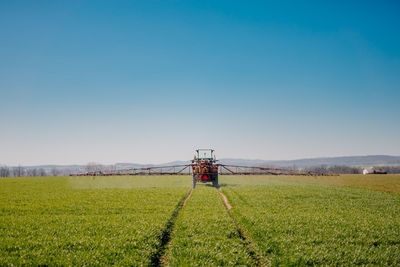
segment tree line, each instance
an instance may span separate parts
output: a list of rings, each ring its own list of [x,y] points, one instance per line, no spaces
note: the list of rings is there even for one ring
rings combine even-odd
[[[11,167],[6,166],[2,165],[4,166],[0,166],[0,177],[31,177],[52,176],[58,176],[61,172],[55,168],[51,169],[52,170],[47,170],[43,168],[21,167],[23,166]]]
[[[340,166],[318,166],[314,167],[306,168],[305,170],[312,173],[325,174],[362,174],[364,167],[341,166]],[[388,173],[389,174],[399,174],[400,172],[400,166],[380,166],[375,169],[379,169],[384,171]]]
[[[75,174],[78,172],[75,170],[65,169],[61,169],[53,168],[49,169],[30,167],[16,166],[18,167],[9,167],[4,165],[0,167],[0,177],[29,177],[52,176],[66,176],[71,174]],[[303,169],[303,171],[320,174],[362,174],[363,167],[339,166],[316,166],[312,167]],[[91,162],[86,165],[81,171],[90,172],[96,172],[100,171],[105,172],[111,172],[117,170],[116,165],[103,165],[96,163]],[[400,174],[400,166],[380,166],[377,169],[383,170],[389,174]]]
[[[11,167],[4,165],[0,165],[0,177],[32,177],[53,176],[68,176],[71,174],[76,174],[84,172],[95,172],[102,171],[100,172],[114,171],[117,169],[116,165],[104,165],[93,162],[89,162],[86,166],[82,166],[73,168],[59,167],[48,168],[30,167],[16,166],[18,167]]]

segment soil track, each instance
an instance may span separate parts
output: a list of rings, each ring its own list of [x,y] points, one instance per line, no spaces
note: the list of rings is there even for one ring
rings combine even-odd
[[[187,202],[190,198],[192,194],[194,189],[192,189],[189,194],[184,201],[182,205],[182,208],[185,207],[185,206]]]
[[[229,202],[227,198],[221,191],[222,190],[218,190],[218,191],[224,202],[226,207],[228,210],[228,211],[232,209],[232,207]]]
[[[225,194],[224,195],[219,187],[218,191],[227,209],[227,212],[231,218],[236,228],[236,230],[240,238],[242,239],[246,246],[249,255],[256,261],[258,266],[269,266],[270,264],[264,260],[263,261],[261,255],[259,252],[256,245],[250,240],[246,233],[243,229],[238,223],[235,219],[231,211],[232,207],[227,198]]]
[[[176,220],[180,211],[183,209],[187,202],[190,198],[193,192],[193,188],[189,193],[186,198],[180,200],[171,216],[163,230],[160,236],[160,244],[157,249],[155,253],[151,256],[151,266],[160,266],[165,265],[166,261],[164,255],[169,242],[170,242],[171,238],[171,234],[175,225]]]

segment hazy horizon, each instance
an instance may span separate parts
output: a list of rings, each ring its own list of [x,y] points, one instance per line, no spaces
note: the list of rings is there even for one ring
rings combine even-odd
[[[272,160],[363,155],[400,155],[400,33],[400,3],[391,1],[370,2],[354,1],[344,3],[311,1],[261,2],[245,1],[161,1],[72,1],[2,1],[0,5],[0,59],[0,164],[14,165],[72,164],[129,162],[151,164],[191,159],[197,147],[214,148],[218,158],[238,158]]]
[[[101,162],[89,161],[85,162],[65,163],[59,163],[49,164],[45,163],[37,164],[12,164],[10,165],[6,164],[2,164],[0,161],[0,166],[4,165],[6,166],[13,167],[22,166],[26,167],[43,166],[50,166],[52,165],[57,166],[84,165],[90,163],[94,163],[103,165],[126,164],[154,165],[159,164],[164,164],[174,162],[185,161],[189,161],[193,158],[186,159],[171,159],[163,161],[157,162],[135,162],[131,161],[111,162]],[[307,160],[320,159],[324,159],[354,157],[368,157],[383,156],[396,157],[400,157],[400,155],[344,155],[340,156],[308,157],[303,158],[281,159],[270,159],[248,158],[235,158],[229,157],[217,158],[217,160],[237,160],[260,161],[264,161],[268,162],[269,161],[273,162],[286,161]]]

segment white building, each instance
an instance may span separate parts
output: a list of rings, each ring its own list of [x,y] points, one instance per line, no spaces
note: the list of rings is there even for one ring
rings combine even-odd
[[[374,167],[367,167],[365,169],[364,167],[362,174],[363,172],[363,175],[374,173]]]
[[[373,167],[368,167],[363,169],[363,173],[364,175],[369,174],[387,174],[387,170],[386,172],[383,168],[381,169]]]

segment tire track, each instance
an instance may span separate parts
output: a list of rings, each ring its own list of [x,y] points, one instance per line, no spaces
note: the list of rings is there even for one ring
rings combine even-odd
[[[181,210],[183,209],[187,202],[190,198],[192,194],[194,189],[191,189],[191,190],[187,196],[182,198],[178,203],[175,208],[172,214],[161,233],[160,238],[160,244],[155,252],[153,254],[152,253],[150,266],[161,266],[166,263],[165,260],[164,255],[169,243],[171,239],[171,234],[175,225],[176,220]]]
[[[218,191],[223,200],[226,207],[229,212],[232,208],[232,207],[229,202],[226,196],[222,193],[220,189]]]
[[[232,220],[236,228],[236,230],[239,236],[243,241],[250,256],[257,264],[259,266],[267,266],[271,265],[267,262],[265,262],[258,251],[257,247],[250,239],[246,233],[243,229],[238,223],[231,212],[232,206],[229,202],[229,201],[225,194],[223,194],[220,188],[217,188],[222,200],[224,203],[227,210],[227,212]]]

